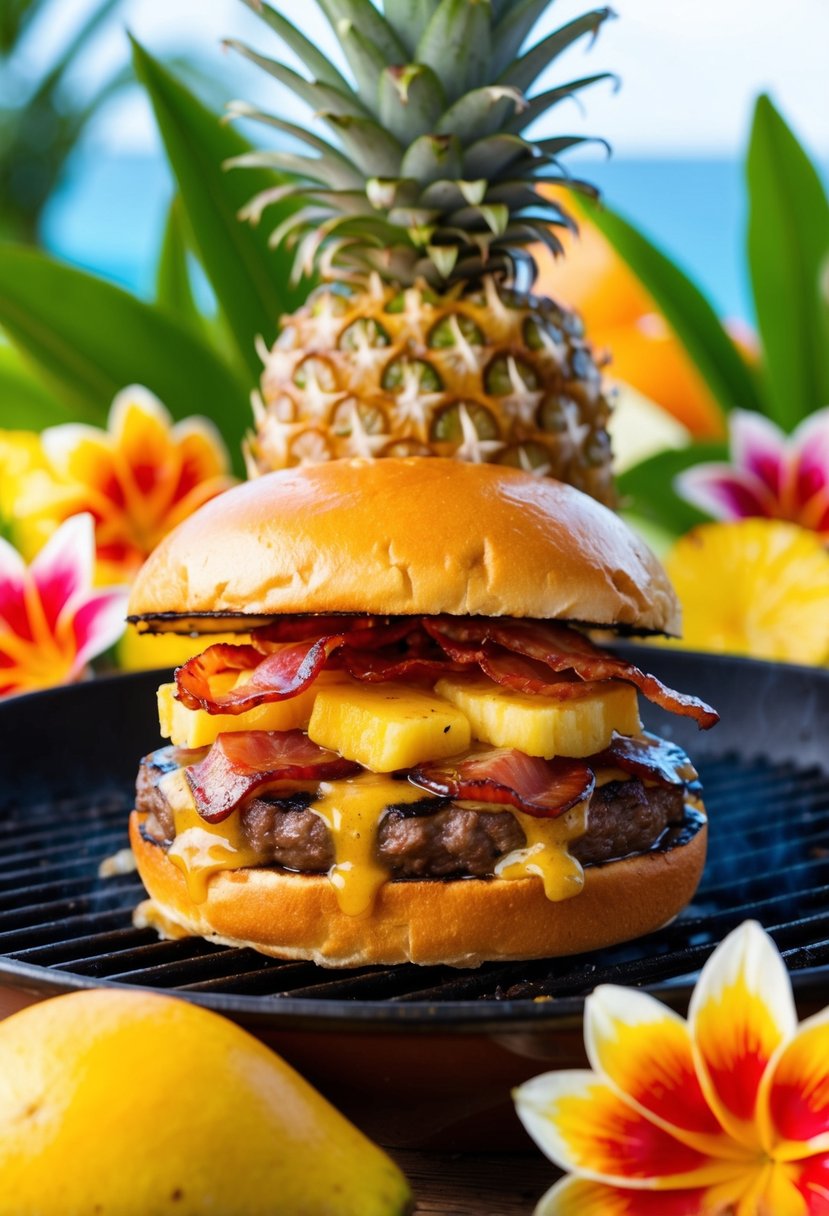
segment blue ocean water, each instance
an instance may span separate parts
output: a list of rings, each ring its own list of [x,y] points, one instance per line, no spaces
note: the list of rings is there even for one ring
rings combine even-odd
[[[693,159],[616,159],[579,166],[579,171],[601,187],[609,203],[632,219],[678,261],[705,290],[722,316],[751,320],[750,292],[744,269],[745,217],[741,166],[737,160]],[[99,273],[143,295],[151,295],[156,261],[172,185],[167,168],[160,157],[94,157],[77,157],[64,188],[50,206],[45,223],[45,238],[49,249],[72,262]]]

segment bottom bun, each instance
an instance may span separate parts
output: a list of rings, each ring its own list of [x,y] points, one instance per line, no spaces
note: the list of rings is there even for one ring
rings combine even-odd
[[[346,916],[339,908],[334,888],[325,875],[300,874],[272,868],[253,868],[225,871],[211,877],[205,902],[192,901],[182,872],[168,860],[165,850],[145,837],[141,828],[146,816],[133,811],[129,832],[138,870],[151,899],[138,909],[139,922],[172,937],[196,935],[217,943],[250,948],[277,958],[311,960],[327,968],[406,963],[475,967],[486,961],[532,959],[580,953],[638,937],[669,923],[693,897],[704,866],[708,828],[698,815],[680,843],[585,870],[585,886],[578,896],[555,904],[547,899],[540,879],[474,879],[387,882],[381,889],[371,913],[358,917]]]

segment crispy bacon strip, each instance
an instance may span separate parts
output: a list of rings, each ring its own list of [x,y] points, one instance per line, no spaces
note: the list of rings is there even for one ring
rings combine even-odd
[[[549,667],[535,659],[526,657],[487,641],[475,643],[460,641],[450,635],[442,628],[443,618],[436,622],[424,617],[423,624],[425,629],[441,646],[447,655],[464,670],[475,664],[493,681],[521,692],[564,700],[580,696],[593,689],[598,682],[585,682],[570,672],[563,672],[558,679],[552,680]]]
[[[186,770],[186,777],[194,796],[199,813],[209,823],[221,823],[248,798],[282,781],[331,780],[347,777],[360,770],[360,766],[316,745],[300,730],[284,732],[252,731],[221,734],[204,759]]]
[[[357,648],[350,634],[347,644],[337,657],[338,663],[355,679],[371,683],[410,678],[427,678],[435,681],[446,674],[463,670],[463,665],[451,660],[444,651],[424,630],[422,618],[418,618],[405,624],[406,633],[381,649]],[[405,640],[405,648],[399,644]]]
[[[477,667],[502,686],[562,700],[585,694],[584,684],[619,679],[634,684],[648,699],[671,712],[694,718],[700,727],[708,729],[719,720],[715,710],[694,696],[677,693],[631,664],[596,647],[578,631],[560,624],[502,619],[443,617],[434,618],[324,617],[304,618],[296,615],[256,631],[249,646],[214,645],[176,672],[178,699],[190,709],[203,709],[210,714],[240,714],[261,704],[293,697],[310,686],[327,663],[343,666],[355,679],[372,682],[411,677],[437,678],[449,672]],[[251,679],[241,687],[218,693],[213,682],[218,675],[251,670]],[[307,634],[346,624],[358,626],[347,631]]]
[[[696,770],[686,753],[676,744],[646,732],[638,737],[627,737],[614,733],[611,745],[604,752],[591,758],[590,762],[593,767],[617,767],[628,773],[669,787],[682,786],[692,790],[701,788]]]
[[[549,667],[535,660],[508,651],[491,643],[486,643],[482,650],[479,664],[483,672],[500,685],[531,695],[540,695],[561,701],[581,697],[600,691],[600,686],[604,681],[587,681],[580,679],[572,672],[562,672],[557,679],[551,679]]]
[[[596,782],[592,769],[583,761],[560,758],[549,760],[527,756],[514,749],[491,749],[458,761],[428,763],[417,766],[409,775],[409,780],[414,784],[439,795],[460,799],[495,803],[511,806],[538,818],[556,818],[592,794]]]
[[[252,644],[267,654],[272,644],[319,640],[326,637],[345,636],[349,645],[361,649],[371,649],[392,644],[420,628],[420,618],[387,618],[367,616],[351,616],[343,614],[328,616],[287,616],[255,631],[252,635]]]
[[[344,642],[343,634],[332,637],[325,637],[311,643],[299,642],[287,645],[263,658],[261,651],[251,646],[214,645],[202,654],[190,660],[176,671],[177,697],[188,709],[204,709],[207,713],[238,715],[263,703],[284,700],[296,696],[311,685],[330,657]],[[211,679],[218,674],[246,670],[254,672],[249,681],[239,687],[219,694],[211,687]]]
[[[481,647],[486,643],[494,643],[526,658],[537,660],[557,672],[572,671],[583,680],[598,680],[619,679],[634,684],[648,700],[673,713],[694,718],[702,729],[709,729],[719,720],[719,714],[698,698],[669,689],[659,680],[620,658],[599,649],[575,629],[553,623],[500,619],[441,617],[424,623],[429,632],[443,646],[445,641],[453,648],[459,643]],[[452,649],[445,647],[453,658]]]
[[[347,647],[338,654],[338,660],[342,667],[354,678],[362,682],[375,683],[408,678],[427,678],[435,681],[447,674],[464,670],[463,665],[453,662],[442,656],[428,658],[421,656],[412,657],[379,654],[375,652],[368,653]]]
[[[523,693],[562,700],[583,696],[597,688],[600,681],[583,681],[572,672],[564,672],[556,679],[552,679],[549,667],[535,659],[526,657],[489,642],[478,644],[460,643],[444,635],[440,640],[446,652],[461,670],[469,670],[470,665],[477,664],[481,671],[496,683]],[[440,631],[425,618],[423,626],[437,639]]]
[[[420,619],[389,620],[367,617],[359,620],[359,629],[308,637],[311,626],[300,617],[287,617],[283,621],[254,632],[251,645],[239,646],[217,643],[176,671],[177,697],[188,709],[204,709],[207,713],[238,715],[261,704],[291,698],[308,688],[335,653],[346,645],[353,654],[363,651],[372,655],[378,647],[392,645],[413,636],[415,653],[420,647]],[[237,688],[218,692],[212,682],[217,675],[252,670],[251,680]],[[314,617],[314,629],[353,621],[348,617]],[[365,659],[365,670],[381,670],[385,664],[381,661],[372,665]],[[295,640],[299,634],[306,635],[300,640]]]

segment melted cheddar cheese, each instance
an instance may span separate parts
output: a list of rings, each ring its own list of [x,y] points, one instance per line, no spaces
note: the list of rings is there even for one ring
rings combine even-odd
[[[570,855],[567,846],[569,842],[583,835],[587,827],[588,799],[557,819],[539,819],[516,810],[514,814],[525,834],[526,845],[502,858],[495,867],[495,877],[511,880],[536,876],[541,879],[548,900],[559,902],[579,894],[584,885],[584,874],[581,864]]]
[[[174,816],[176,836],[166,856],[184,875],[190,897],[196,904],[206,901],[209,881],[214,873],[261,864],[261,858],[243,834],[240,814],[234,812],[221,824],[210,824],[199,814],[183,769],[179,769],[165,775],[159,782],[159,789],[169,801]]]
[[[357,917],[369,913],[381,886],[389,880],[389,874],[376,856],[378,829],[386,807],[422,801],[428,794],[407,782],[367,772],[353,778],[320,784],[318,800],[308,808],[321,818],[330,832],[335,861],[328,874],[343,913]],[[211,876],[224,871],[267,864],[245,837],[238,811],[219,824],[209,824],[199,814],[182,768],[165,775],[158,784],[174,813],[176,835],[167,858],[183,872],[191,899],[197,903],[206,901]],[[513,812],[524,832],[528,844],[500,860],[495,876],[508,880],[540,876],[548,898],[558,902],[579,893],[584,881],[581,866],[567,852],[567,843],[585,833],[587,821],[587,801],[557,819],[539,819],[496,804],[473,805],[478,810]]]
[[[380,887],[390,878],[376,857],[376,839],[383,812],[387,806],[421,801],[429,795],[405,781],[395,781],[386,776],[366,773],[353,778],[325,783],[320,788],[321,798],[310,809],[319,815],[331,833],[335,862],[328,875],[336,891],[341,910],[347,915],[358,916],[370,911]]]

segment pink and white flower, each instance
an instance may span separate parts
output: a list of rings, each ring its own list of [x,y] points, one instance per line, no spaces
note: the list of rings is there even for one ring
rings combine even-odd
[[[677,477],[675,485],[680,496],[715,518],[730,521],[748,517],[776,518],[796,523],[829,539],[829,407],[808,416],[789,437],[771,421],[758,413],[736,410],[729,416],[731,464],[719,463],[702,464],[685,471]]]
[[[125,626],[127,588],[94,589],[95,543],[94,519],[89,513],[67,519],[27,567],[17,550],[0,537],[0,696],[22,693],[79,679],[89,662],[119,640]]]
[[[588,998],[585,1011],[585,1044],[592,1071],[555,1071],[529,1081],[514,1092],[518,1114],[531,1136],[559,1168],[570,1173],[541,1198],[535,1216],[827,1216],[829,1212],[829,1008],[798,1025],[790,978],[775,945],[757,923],[747,921],[721,944],[701,972],[686,1021],[642,991],[605,985]]]

